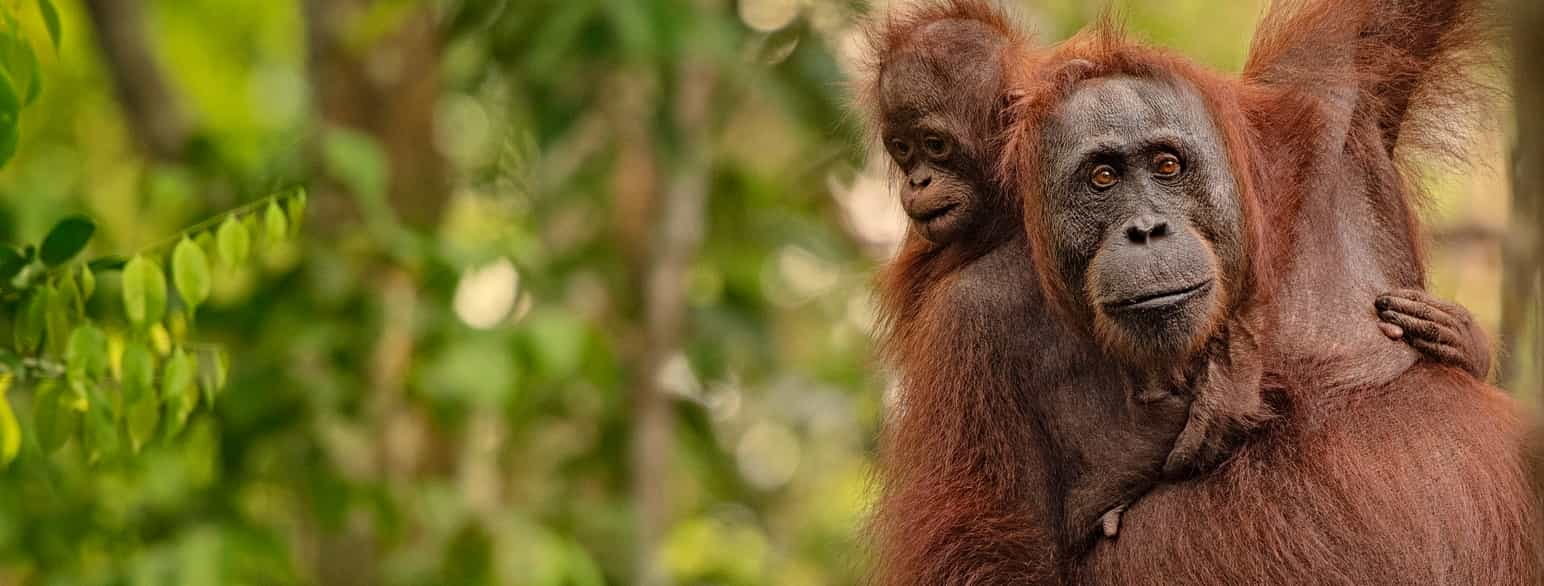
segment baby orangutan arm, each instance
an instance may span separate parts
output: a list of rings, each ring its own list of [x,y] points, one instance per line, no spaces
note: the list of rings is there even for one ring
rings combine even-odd
[[[1190,401],[1186,424],[1177,437],[1163,465],[1162,477],[1168,480],[1178,480],[1213,469],[1225,460],[1241,439],[1267,422],[1273,415],[1263,399],[1260,382],[1262,369],[1256,339],[1244,316],[1230,322],[1205,348],[1199,364],[1142,382],[1130,398],[1134,409],[1142,409],[1174,395],[1189,395]],[[1104,537],[1115,537],[1118,533],[1122,514],[1131,503],[1124,502],[1107,511],[1099,520]]]
[[[1401,289],[1382,294],[1375,302],[1380,320],[1379,326],[1383,333],[1392,339],[1405,341],[1430,359],[1442,364],[1461,368],[1484,381],[1490,370],[1491,357],[1487,337],[1466,309],[1459,305],[1436,297],[1420,289]]]

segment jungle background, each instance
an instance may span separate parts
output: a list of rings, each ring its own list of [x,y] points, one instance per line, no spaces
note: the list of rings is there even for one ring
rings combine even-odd
[[[881,162],[868,157],[844,85],[856,70],[858,4],[832,0],[56,0],[61,44],[36,43],[43,92],[22,117],[16,155],[0,173],[0,242],[36,242],[62,217],[84,213],[98,222],[92,253],[133,251],[210,216],[296,184],[310,189],[306,220],[288,244],[266,248],[255,265],[221,274],[200,311],[197,337],[229,353],[228,387],[184,431],[109,462],[84,456],[76,446],[46,454],[28,431],[18,458],[0,473],[0,584],[851,584],[859,579],[863,554],[857,536],[871,489],[871,459],[888,381],[872,357],[870,278],[905,229]],[[1542,133],[1539,63],[1519,64],[1517,107],[1499,111],[1471,169],[1431,169],[1432,290],[1469,306],[1501,348],[1495,380],[1530,403],[1539,395],[1538,269]],[[1239,70],[1261,3],[1252,1],[1116,1],[1132,33],[1226,70]],[[1019,14],[1047,41],[1067,37],[1100,10],[1075,0],[1016,3]],[[33,39],[49,37],[31,2],[6,0]],[[30,391],[9,391],[25,430]],[[107,278],[89,304],[117,298]],[[1544,48],[1514,53],[1539,60]]]

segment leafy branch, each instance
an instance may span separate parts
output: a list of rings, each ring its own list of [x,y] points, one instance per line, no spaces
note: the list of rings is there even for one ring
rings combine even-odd
[[[8,447],[21,444],[22,430],[4,393],[14,383],[35,389],[31,412],[32,432],[42,453],[50,454],[77,437],[84,453],[94,462],[139,449],[158,438],[178,434],[199,405],[210,406],[225,383],[228,359],[220,347],[185,340],[198,306],[208,300],[215,280],[211,257],[230,270],[249,261],[255,242],[273,246],[295,235],[304,213],[307,192],[297,186],[209,218],[140,250],[131,257],[109,256],[87,261],[78,260],[95,233],[96,224],[85,215],[60,219],[37,246],[0,247],[0,317],[8,317],[12,329],[9,347],[0,344],[0,450],[0,467],[7,466],[18,455]],[[121,272],[122,309],[130,328],[110,335],[87,310],[100,273]],[[167,329],[166,322],[175,316],[180,327]],[[169,279],[162,266],[171,266]]]

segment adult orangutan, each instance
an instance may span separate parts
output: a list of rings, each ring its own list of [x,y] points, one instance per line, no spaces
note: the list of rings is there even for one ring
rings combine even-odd
[[[1385,323],[1447,339],[1450,333],[1428,325],[1405,327],[1387,310],[1404,304],[1375,292],[1423,284],[1413,188],[1395,160],[1413,147],[1441,144],[1419,117],[1446,114],[1467,73],[1457,66],[1481,42],[1477,1],[1368,0],[1293,4],[1268,14],[1242,80],[1229,80],[1171,55],[1131,43],[1106,24],[1025,64],[1002,162],[1005,180],[1021,191],[1037,274],[1052,302],[1124,369],[1202,368],[1235,343],[1237,329],[1258,333],[1247,348],[1264,367],[1262,387],[1277,414],[1210,475],[1160,486],[1129,508],[1119,540],[1100,542],[1066,576],[1075,581],[1105,584],[1225,584],[1340,583],[1537,584],[1541,578],[1539,516],[1521,449],[1526,431],[1515,406],[1501,393],[1453,367],[1417,360],[1407,346],[1383,342],[1374,331],[1373,299]]]
[[[883,437],[885,489],[875,518],[878,583],[1054,583],[1101,530],[1113,534],[1114,512],[1161,479],[1167,462],[1171,477],[1219,456],[1229,439],[1260,421],[1258,365],[1246,343],[1214,344],[1203,368],[1153,374],[1153,369],[1112,370],[1092,338],[1052,317],[1024,254],[1026,244],[1017,194],[993,179],[1011,74],[1029,58],[1024,41],[991,6],[969,1],[926,6],[884,22],[874,37],[877,60],[866,103],[903,180],[901,198],[915,229],[880,283],[887,326],[886,353],[901,377],[903,398]],[[1462,309],[1424,310],[1435,302],[1417,291],[1404,294],[1387,315],[1405,322],[1391,337],[1405,335],[1446,351],[1432,355],[1466,365],[1482,363],[1483,339],[1472,336],[1439,344],[1424,332],[1468,331]],[[1200,430],[1184,442],[1181,430]]]

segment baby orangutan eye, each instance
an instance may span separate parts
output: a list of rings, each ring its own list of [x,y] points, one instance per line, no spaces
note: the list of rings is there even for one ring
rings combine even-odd
[[[911,149],[910,144],[905,141],[898,139],[892,139],[890,142],[891,149],[895,156],[900,159],[904,159],[908,157]]]
[[[1110,188],[1117,183],[1119,179],[1115,170],[1111,167],[1107,165],[1101,165],[1095,168],[1090,178],[1090,183],[1095,189],[1102,190]]]
[[[949,146],[948,142],[941,138],[936,136],[929,136],[924,140],[923,145],[924,149],[930,157],[937,159],[945,158],[949,153]]]
[[[1161,178],[1172,178],[1178,176],[1182,170],[1182,165],[1175,155],[1163,154],[1155,158],[1153,168],[1155,175]]]

